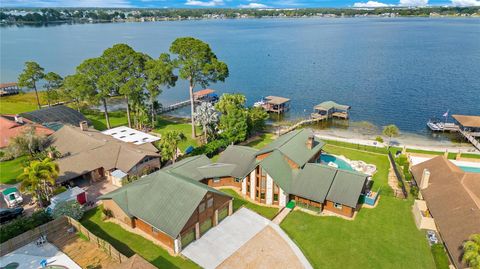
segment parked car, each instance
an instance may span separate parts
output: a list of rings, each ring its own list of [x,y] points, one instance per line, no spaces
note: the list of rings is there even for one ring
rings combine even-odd
[[[8,207],[12,208],[22,204],[23,203],[23,199],[20,193],[16,187],[10,187],[12,188],[8,188],[2,191],[3,197]]]
[[[19,207],[15,208],[1,208],[0,211],[0,223],[4,223],[8,221],[12,220],[22,215],[24,210],[22,207]]]
[[[435,232],[431,230],[430,230],[428,231],[427,232],[427,237],[429,241],[429,242],[432,246],[432,244],[437,244],[439,242]]]

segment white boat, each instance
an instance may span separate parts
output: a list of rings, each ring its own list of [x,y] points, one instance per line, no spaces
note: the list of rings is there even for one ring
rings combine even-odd
[[[443,128],[439,125],[443,123],[439,122],[438,122],[430,120],[427,122],[427,126],[433,131],[441,131]]]

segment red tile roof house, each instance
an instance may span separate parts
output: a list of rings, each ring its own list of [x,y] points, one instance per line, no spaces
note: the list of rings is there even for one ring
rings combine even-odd
[[[341,170],[317,163],[324,143],[310,135],[307,131],[301,130],[282,136],[260,151],[242,146],[230,146],[222,154],[218,162],[213,164],[204,154],[186,158],[101,197],[104,208],[110,210],[115,219],[132,228],[141,230],[154,238],[173,253],[178,253],[188,244],[202,235],[232,212],[232,197],[215,189],[223,186],[236,187],[244,196],[257,202],[273,206],[284,207],[290,199],[320,211],[325,210],[346,217],[352,217],[358,208],[361,194],[366,190],[367,175],[354,172]]]
[[[35,128],[36,135],[43,135],[47,136],[52,134],[55,132],[48,128],[17,115],[0,115],[0,148],[7,147],[11,139],[17,136],[21,135],[26,132],[31,128]]]

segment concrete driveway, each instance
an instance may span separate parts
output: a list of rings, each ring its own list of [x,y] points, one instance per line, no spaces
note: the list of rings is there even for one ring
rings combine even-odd
[[[245,208],[242,208],[224,220],[217,226],[213,228],[197,240],[188,245],[181,253],[205,269],[215,268],[239,249],[257,234],[270,224],[270,221],[255,213]]]

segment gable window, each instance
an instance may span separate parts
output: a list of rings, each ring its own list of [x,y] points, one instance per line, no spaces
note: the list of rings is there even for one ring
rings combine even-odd
[[[343,205],[339,203],[334,203],[334,207],[338,209],[342,209],[343,207]]]
[[[200,214],[201,213],[205,211],[205,203],[202,202],[199,206],[198,209]]]
[[[213,202],[214,202],[213,198],[211,198],[207,200],[207,208],[209,208],[213,206]]]

